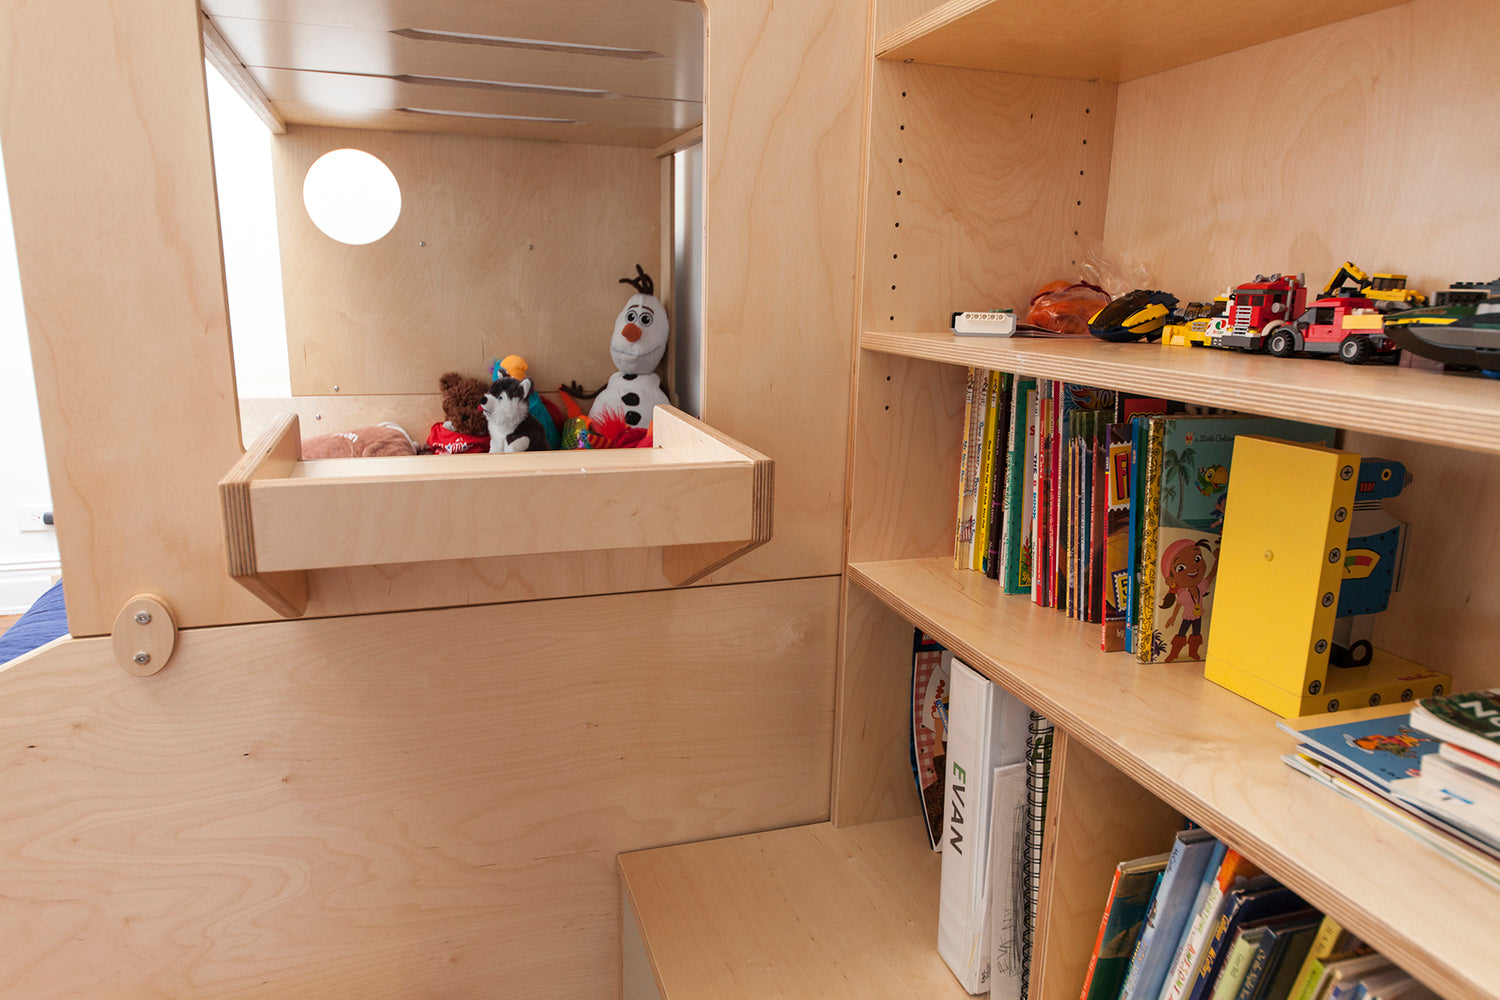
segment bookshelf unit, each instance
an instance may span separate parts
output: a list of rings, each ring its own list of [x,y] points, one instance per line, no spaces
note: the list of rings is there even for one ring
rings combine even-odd
[[[1115,861],[1162,850],[1181,814],[1203,824],[1447,998],[1500,998],[1499,890],[1444,854],[1294,772],[1278,759],[1294,745],[1270,713],[1203,679],[1202,664],[1140,665],[1127,653],[1099,653],[1097,630],[950,566],[966,366],[973,365],[1335,425],[1351,450],[1403,460],[1416,477],[1395,512],[1414,526],[1405,585],[1376,631],[1380,645],[1451,672],[1460,688],[1500,684],[1491,650],[1500,624],[1500,532],[1490,514],[1500,494],[1500,383],[1452,374],[1089,341],[957,339],[945,331],[951,310],[1023,304],[1098,246],[1185,301],[1274,270],[1304,271],[1315,289],[1346,258],[1368,268],[1405,270],[1416,289],[1490,277],[1500,262],[1500,203],[1493,197],[1500,158],[1500,114],[1491,105],[1500,70],[1470,64],[1500,26],[1500,10],[1474,0],[1193,5],[1179,0],[1030,2],[878,0],[873,9],[869,137],[851,445],[846,568],[831,825],[765,834],[844,873],[847,856],[828,841],[916,814],[906,745],[912,626],[919,626],[1054,722],[1058,732],[1032,987],[1039,1000],[1076,998]],[[857,926],[873,903],[861,890],[836,914],[825,900],[859,879],[781,891],[771,882],[725,881],[712,909],[689,901],[709,879],[694,845],[622,857],[621,870],[661,997],[797,996],[812,968],[831,995],[914,996],[881,970],[891,950],[879,935],[832,952],[819,934],[783,931],[844,918]],[[885,900],[925,948],[935,948],[936,927],[903,887]],[[724,865],[765,867],[778,863],[754,837],[719,843]],[[936,867],[910,864],[908,848],[887,847],[883,863],[936,886]],[[722,978],[693,980],[683,969],[709,961]],[[670,903],[642,885],[680,886]],[[1420,154],[1399,136],[1430,140]]]

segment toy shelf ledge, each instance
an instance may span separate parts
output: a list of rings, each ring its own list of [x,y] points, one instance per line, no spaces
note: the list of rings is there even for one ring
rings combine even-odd
[[[1316,4],[1300,0],[1265,0],[1251,5],[1229,0],[1050,0],[1044,3],[1009,0],[950,0],[878,37],[875,50],[879,59],[1114,83],[1127,81],[1390,7],[1406,0],[1328,0]]]
[[[230,574],[284,617],[300,617],[307,604],[308,570],[603,549],[662,547],[663,570],[674,585],[689,584],[771,538],[774,462],[673,408],[660,406],[655,410],[652,449],[301,460],[300,418],[288,412],[274,420],[219,485]]]
[[[1479,377],[1378,365],[1351,366],[1334,359],[1274,357],[1207,348],[1170,348],[1141,343],[1113,344],[1090,339],[956,337],[950,333],[863,333],[861,347],[883,353],[1102,386],[1204,404],[1490,453],[1500,453],[1500,382]]]
[[[932,558],[849,564],[847,577],[1053,722],[1056,726],[1178,811],[1201,823],[1445,997],[1500,998],[1500,958],[1489,921],[1460,919],[1458,915],[1500,913],[1500,886],[1285,765],[1279,758],[1296,745],[1269,712],[1204,678],[1201,662],[1141,665],[1129,654],[1099,652],[1099,627],[1070,620],[1060,611],[1038,607],[1021,595],[1006,595],[982,574],[953,570],[950,559]],[[1469,856],[1468,849],[1455,844],[1456,857]]]

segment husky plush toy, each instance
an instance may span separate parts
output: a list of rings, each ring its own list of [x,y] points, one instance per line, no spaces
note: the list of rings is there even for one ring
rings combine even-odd
[[[501,453],[548,450],[546,435],[540,422],[530,413],[528,399],[532,391],[531,379],[519,380],[507,376],[494,380],[480,405],[488,426],[490,438],[490,453]]]

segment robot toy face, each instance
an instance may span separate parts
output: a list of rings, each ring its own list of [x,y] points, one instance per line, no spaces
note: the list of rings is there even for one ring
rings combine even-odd
[[[660,361],[666,349],[669,325],[664,307],[655,295],[638,294],[632,295],[617,318],[610,344],[611,358],[619,371],[628,374],[642,374],[652,372]]]

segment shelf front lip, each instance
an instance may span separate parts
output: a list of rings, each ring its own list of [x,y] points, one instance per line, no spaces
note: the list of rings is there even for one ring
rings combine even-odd
[[[358,479],[285,479],[254,482],[250,491],[257,569],[269,572],[621,548],[743,541],[752,539],[752,464],[687,463],[658,467],[600,470],[574,468],[545,473]],[[389,532],[340,532],[339,525],[368,515],[390,520]],[[420,522],[425,526],[421,542],[409,542],[407,525]]]
[[[1207,348],[1168,348],[1150,344],[1109,344],[1090,338],[963,338],[947,333],[865,331],[860,342],[864,349],[888,354],[1116,388],[1190,402],[1223,407],[1500,455],[1500,381],[1451,373],[1445,374],[1386,366],[1350,366],[1334,359],[1306,358],[1282,359]]]
[[[1500,887],[1479,879],[1390,824],[1297,773],[1279,760],[1295,743],[1276,728],[1273,714],[1202,678],[1201,663],[1143,666],[1128,654],[1098,651],[1098,626],[1071,621],[1060,611],[1035,606],[1023,595],[1005,595],[982,574],[954,571],[946,558],[848,564],[848,579],[859,585],[1167,803],[1206,826],[1251,857],[1312,904],[1329,913],[1444,996],[1500,998],[1500,950],[1492,946],[1500,922]],[[1003,651],[1028,644],[1046,648],[1052,664],[1038,663],[1043,654]],[[1405,872],[1419,881],[1402,892],[1385,888]],[[1327,872],[1367,861],[1366,870],[1346,878]],[[1350,833],[1323,850],[1314,845],[1334,841],[1323,830],[1341,826]],[[1349,847],[1364,841],[1377,856],[1363,859]],[[1295,836],[1297,829],[1315,830],[1311,841]],[[1459,913],[1469,915],[1467,926],[1454,924]]]

